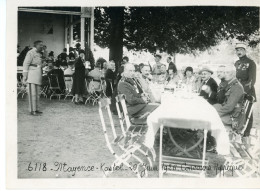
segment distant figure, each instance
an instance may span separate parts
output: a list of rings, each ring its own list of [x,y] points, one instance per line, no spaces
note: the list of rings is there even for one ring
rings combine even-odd
[[[120,65],[123,65],[129,62],[129,58],[126,56],[125,55],[122,59],[122,64]]]
[[[75,57],[74,49],[71,47],[69,47],[69,60],[75,60],[76,56]]]
[[[193,75],[193,68],[189,66],[189,67],[186,68],[184,72],[184,74],[183,83],[188,86],[194,87],[195,79],[195,77]]]
[[[19,66],[23,66],[23,63],[27,53],[31,48],[28,46],[26,46],[21,52],[18,57],[17,64]]]
[[[50,51],[49,55],[48,53],[48,58],[52,60],[53,62],[54,60],[54,52],[52,51]]]
[[[78,58],[76,59],[75,64],[75,72],[73,77],[73,81],[72,94],[75,95],[75,104],[82,104],[83,102],[83,95],[85,91],[85,85],[86,87],[85,78],[85,64],[84,66],[85,60],[85,52],[84,50],[80,50],[79,53],[80,53]]]
[[[64,73],[62,69],[60,69],[60,64],[57,62],[55,62],[53,66],[53,69],[48,72],[47,74],[48,76],[52,74],[53,74],[58,76],[58,82],[62,93],[63,91],[64,93],[65,88],[66,90],[64,79]]]
[[[67,48],[64,48],[62,53],[59,55],[61,59],[61,66],[67,66]]]
[[[164,65],[166,67],[165,65],[160,62],[162,57],[160,56],[162,55],[156,54],[155,57],[155,62],[156,62],[154,66],[153,67],[152,74],[155,75],[159,75],[161,72],[161,66]]]
[[[112,96],[115,86],[116,73],[115,72],[115,63],[113,62],[109,62],[107,68],[105,75],[105,78],[107,83],[106,94],[108,97],[112,97]]]
[[[64,75],[69,75],[73,76],[74,72],[75,72],[74,67],[74,61],[69,61],[68,64],[68,68],[64,71]],[[65,81],[66,89],[68,89],[70,92],[72,89],[72,84],[73,86],[72,82],[72,78],[70,77],[65,77]]]
[[[157,80],[158,83],[163,84],[166,82],[168,75],[167,74],[166,65],[162,64],[160,68],[160,75],[156,76],[158,77]]]
[[[179,80],[180,80],[179,75],[178,77],[177,72],[173,72],[175,71],[174,66],[170,65],[168,69],[168,76],[166,80],[166,85],[177,85]]]
[[[167,58],[167,63],[169,64],[168,67],[168,71],[170,67],[172,69],[175,74],[177,71],[176,65],[172,62],[172,58],[170,57]]]

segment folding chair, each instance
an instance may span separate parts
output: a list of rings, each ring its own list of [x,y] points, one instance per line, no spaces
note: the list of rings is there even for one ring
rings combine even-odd
[[[130,121],[126,105],[125,99],[125,95],[121,94],[120,93],[117,97],[116,95],[116,106],[119,119],[121,128],[123,134],[124,136],[126,131],[127,132],[131,134],[131,137],[140,137],[144,138],[145,134],[147,131],[148,125],[147,127],[146,119],[134,119],[131,121]],[[152,166],[152,161],[148,154],[149,152],[150,151],[153,157],[153,161],[155,161],[155,156],[156,158],[155,151],[152,149],[145,148],[147,149],[146,152],[140,149],[139,150],[141,153],[145,155],[151,166]],[[121,112],[120,106],[121,104],[123,112],[122,110]]]
[[[104,95],[104,91],[103,87],[104,83],[104,80],[95,80],[92,78],[88,84],[87,86],[87,90],[89,94],[85,102],[86,105],[87,103],[92,101],[94,107],[95,103],[98,103],[98,100]],[[98,87],[95,87],[95,86],[97,82],[99,83]]]
[[[110,109],[110,100],[109,98],[99,99],[99,113],[103,130],[104,136],[105,136],[106,144],[108,148],[111,153],[115,158],[115,159],[111,166],[111,171],[110,171],[105,174],[106,178],[110,173],[114,172],[114,166],[118,166],[122,164],[129,168],[129,170],[130,170],[135,173],[138,178],[140,178],[144,176],[147,177],[148,175],[146,167],[143,165],[145,164],[141,158],[137,155],[137,151],[140,151],[141,146],[142,145],[138,143],[140,137],[133,137],[130,135],[132,134],[127,132],[122,129],[122,134],[118,135],[116,132],[112,116]],[[111,128],[111,130],[108,130],[105,123],[103,111],[106,110],[108,115]],[[134,167],[130,164],[133,164],[128,161],[134,159],[135,159],[139,162]],[[111,132],[112,134],[112,140],[111,137]],[[115,151],[117,148],[118,152]]]
[[[243,128],[240,130],[234,129],[233,130],[231,126],[226,126],[227,131],[229,132],[230,138],[230,147],[231,155],[226,157],[225,156],[225,161],[224,166],[228,166],[241,167],[237,170],[233,171],[233,175],[232,173],[231,176],[229,171],[224,171],[218,174],[219,177],[229,176],[242,177],[260,177],[260,147],[259,149],[260,141],[260,131],[255,129],[253,127],[251,131],[254,129],[255,133],[255,134],[249,136],[257,139],[255,145],[248,145],[242,142],[242,137],[247,127],[250,118],[252,114],[253,108],[254,97],[246,95],[245,96],[244,102],[242,108],[242,112],[247,113],[248,113],[248,115],[243,123]],[[252,104],[250,108],[250,103],[252,103]]]
[[[72,103],[73,101],[75,98],[76,97],[71,94],[73,82],[73,78],[72,75],[64,75],[65,84],[66,88],[65,93],[66,94],[64,99],[65,101],[67,97],[72,97]]]
[[[59,83],[58,79],[58,75],[54,74],[50,74],[49,76],[48,74],[49,84],[49,89],[51,90],[50,101],[52,97],[55,96],[59,97],[59,101],[60,99],[60,98],[63,94],[64,96],[64,94],[61,89]]]

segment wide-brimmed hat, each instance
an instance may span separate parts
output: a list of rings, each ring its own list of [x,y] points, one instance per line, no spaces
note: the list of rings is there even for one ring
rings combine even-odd
[[[198,72],[201,73],[204,71],[206,71],[212,74],[215,73],[208,67],[204,67]]]
[[[235,49],[239,48],[243,48],[246,49],[247,45],[244,43],[236,43]]]

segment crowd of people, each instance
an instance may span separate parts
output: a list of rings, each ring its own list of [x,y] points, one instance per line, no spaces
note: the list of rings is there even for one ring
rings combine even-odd
[[[53,53],[46,54],[46,48],[41,41],[36,41],[33,49],[28,51],[23,62],[23,80],[30,84],[29,97],[31,114],[36,115],[40,114],[38,106],[39,95],[42,75],[38,68],[43,68],[47,76],[53,74],[57,75],[60,87],[62,91],[69,88],[75,97],[75,104],[82,104],[84,95],[87,89],[86,84],[86,79],[91,78],[91,82],[94,89],[100,89],[101,81],[105,82],[104,92],[106,96],[111,98],[111,110],[116,115],[115,97],[119,94],[124,94],[126,97],[126,103],[130,117],[133,118],[140,116],[148,112],[152,112],[158,105],[148,103],[155,102],[152,92],[152,84],[159,84],[176,88],[180,86],[184,86],[192,92],[197,93],[208,101],[216,110],[225,125],[233,125],[234,119],[238,118],[242,110],[242,104],[244,99],[245,93],[255,99],[256,97],[254,87],[256,79],[256,64],[246,56],[246,45],[240,42],[236,46],[236,53],[239,59],[234,65],[230,64],[220,65],[217,70],[217,76],[221,82],[218,84],[212,77],[213,72],[209,67],[205,66],[199,70],[195,69],[191,66],[186,67],[185,71],[178,70],[171,57],[167,57],[168,68],[161,61],[162,57],[158,54],[155,55],[155,63],[152,68],[149,64],[139,63],[141,64],[131,64],[128,57],[123,57],[121,64],[117,69],[114,60],[107,61],[101,57],[93,64],[86,50],[82,50],[79,43],[75,49],[70,48],[68,55],[65,47],[62,53],[58,55],[56,60],[53,59]],[[249,136],[253,121],[253,115],[251,115],[247,128],[244,134],[245,138]],[[40,61],[40,58],[45,61],[43,65]],[[19,55],[24,57],[24,52]],[[67,77],[69,75],[74,77]],[[214,146],[214,139],[212,141]]]

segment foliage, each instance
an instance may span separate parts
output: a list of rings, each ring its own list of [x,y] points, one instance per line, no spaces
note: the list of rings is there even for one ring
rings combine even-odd
[[[189,53],[194,53],[197,51],[204,51],[211,47],[217,45],[222,39],[236,39],[240,41],[249,41],[249,46],[256,46],[259,42],[259,8],[255,7],[212,7],[191,6],[187,7],[125,7],[124,12],[124,32],[123,45],[129,49],[134,50],[143,50],[151,52],[161,51],[171,54],[176,53],[180,53],[184,54]],[[95,42],[102,47],[109,47],[111,20],[109,13],[110,7],[97,7],[95,10]]]

